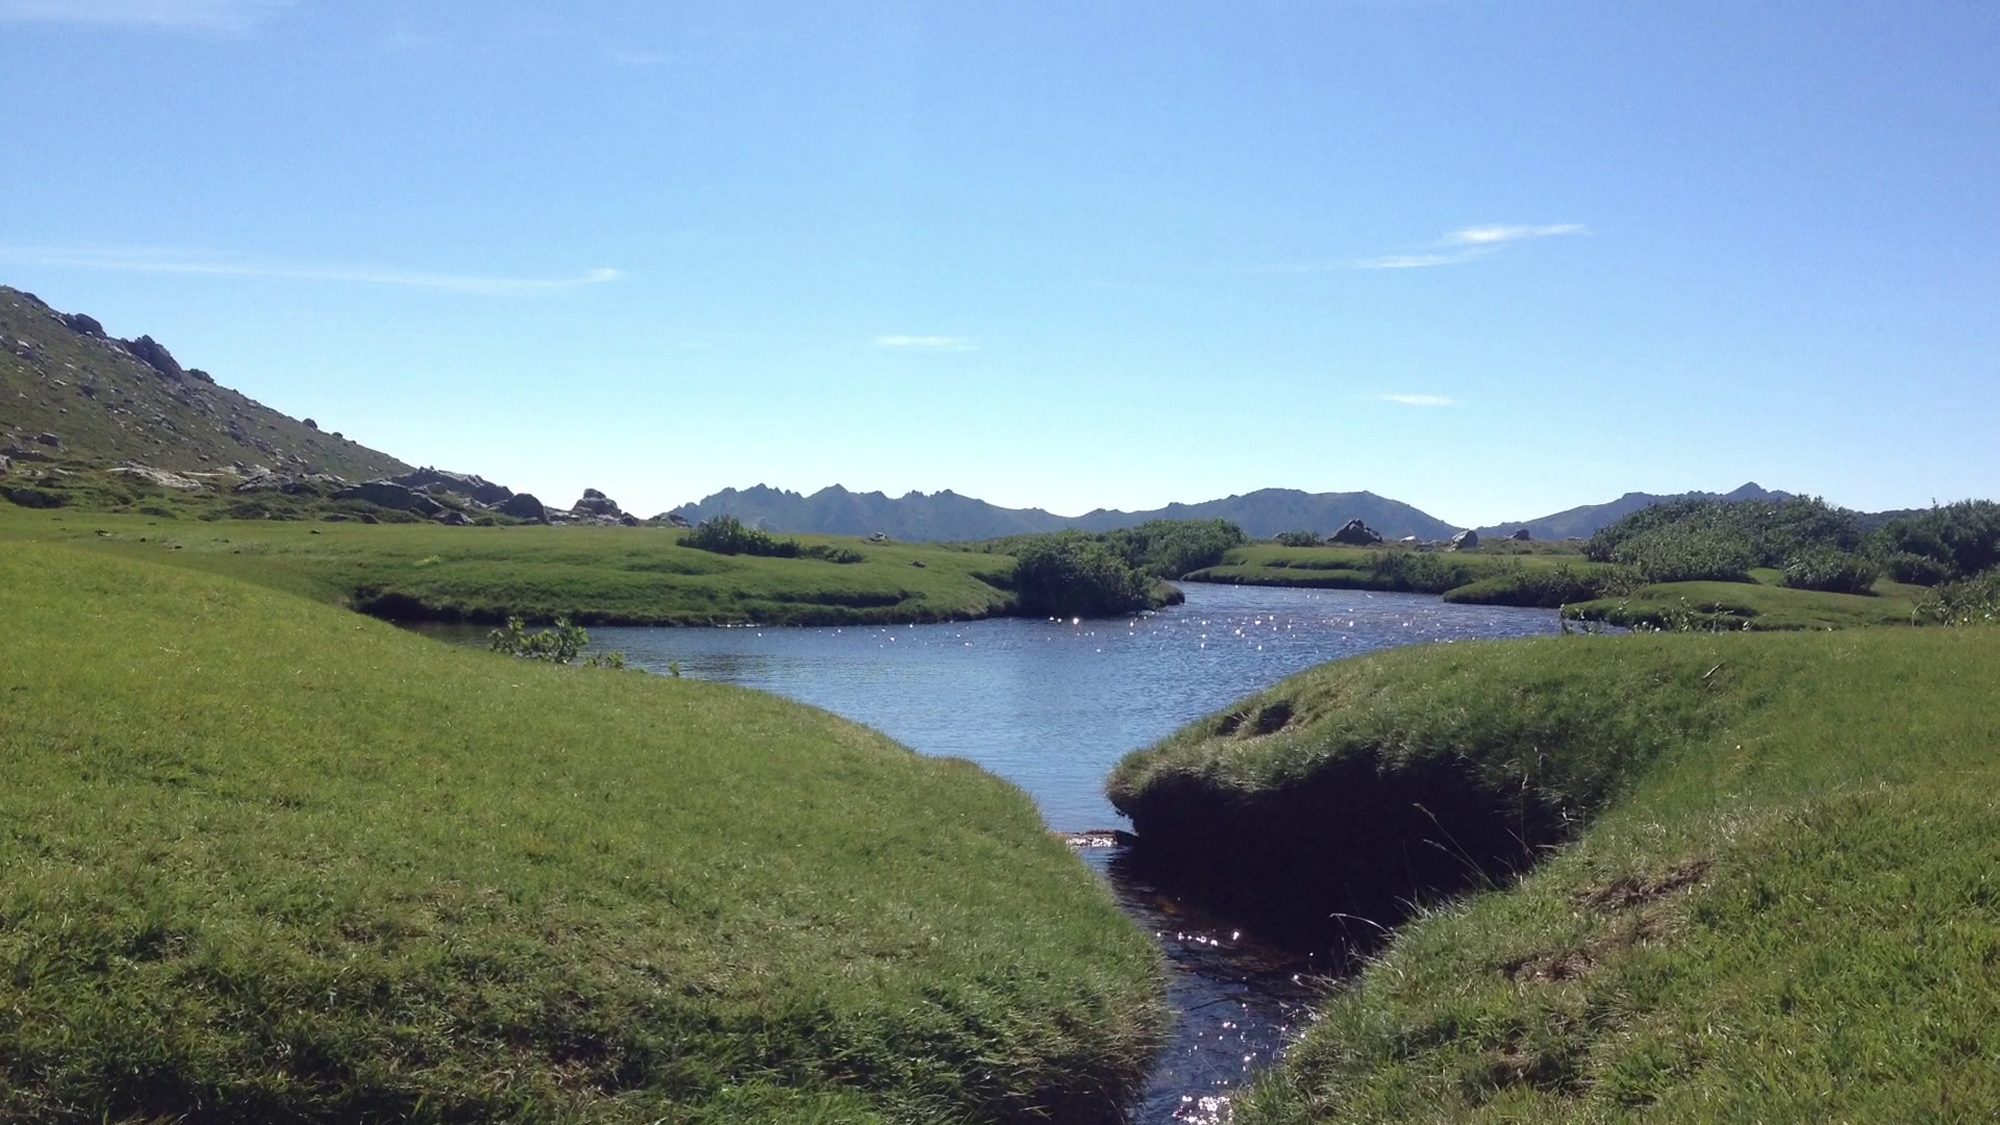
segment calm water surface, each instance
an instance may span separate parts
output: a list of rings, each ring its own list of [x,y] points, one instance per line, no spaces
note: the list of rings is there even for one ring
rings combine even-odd
[[[663,673],[675,661],[685,675],[763,689],[817,706],[868,725],[925,754],[966,758],[1026,789],[1052,828],[1070,832],[1122,824],[1101,793],[1106,774],[1121,757],[1284,677],[1324,661],[1404,644],[1557,633],[1554,611],[1451,605],[1427,596],[1188,583],[1186,605],[1129,620],[1039,621],[996,619],[962,624],[878,627],[678,629],[593,627],[593,647],[624,652],[634,665]]]
[[[1293,673],[1328,660],[1406,644],[1558,633],[1554,611],[1449,605],[1429,596],[1189,584],[1186,605],[1131,620],[1058,622],[1003,619],[963,624],[860,628],[592,629],[593,647],[621,651],[638,667],[763,689],[820,707],[882,731],[921,753],[968,758],[1030,792],[1051,828],[1072,833],[1122,824],[1101,793],[1106,774],[1123,755]],[[1124,871],[1116,848],[1091,848],[1082,854],[1108,878],[1121,905],[1158,940],[1170,963],[1169,997],[1179,1015],[1176,1034],[1133,1115],[1138,1122],[1212,1121],[1227,1113],[1228,1091],[1275,1054],[1309,1011],[1323,967],[1309,957],[1262,945],[1226,920],[1203,915]]]

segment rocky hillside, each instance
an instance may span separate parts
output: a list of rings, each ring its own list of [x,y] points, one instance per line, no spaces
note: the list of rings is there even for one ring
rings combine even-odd
[[[183,367],[167,348],[145,335],[119,340],[88,314],[57,312],[33,295],[0,285],[0,458],[104,465],[132,461],[155,469],[191,473],[232,469],[254,476],[262,469],[289,474],[329,474],[353,481],[407,473],[411,466],[336,433],[323,432],[312,420],[295,420],[215,382],[204,370]]]

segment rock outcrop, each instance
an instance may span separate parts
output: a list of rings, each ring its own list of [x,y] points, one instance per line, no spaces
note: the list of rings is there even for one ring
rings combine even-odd
[[[380,479],[342,489],[332,494],[334,500],[360,500],[386,508],[408,512],[427,517],[435,517],[446,511],[446,507],[428,495],[387,479]]]
[[[64,325],[77,334],[101,340],[106,339],[107,335],[101,323],[91,316],[81,313],[54,314]]]
[[[1459,532],[1452,537],[1451,544],[1453,550],[1470,550],[1478,548],[1480,544],[1480,537],[1475,530],[1467,529]]]
[[[1357,518],[1349,521],[1329,537],[1330,542],[1348,545],[1369,545],[1382,543],[1383,539],[1381,535]]]
[[[142,335],[136,339],[123,341],[124,349],[135,358],[145,363],[161,375],[176,380],[184,380],[185,372],[167,349],[147,335]]]
[[[515,518],[543,523],[548,523],[548,515],[544,505],[533,494],[517,492],[498,505],[495,510],[501,514]]]
[[[618,504],[609,498],[602,492],[593,488],[586,488],[582,496],[571,508],[572,513],[581,516],[607,517],[614,520],[623,514]]]
[[[388,479],[410,488],[434,492],[442,491],[465,497],[485,506],[499,507],[515,495],[510,488],[486,480],[476,475],[462,474],[426,467]]]

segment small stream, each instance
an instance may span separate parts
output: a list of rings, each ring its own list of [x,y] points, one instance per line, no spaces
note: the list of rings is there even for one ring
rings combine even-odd
[[[966,758],[1022,787],[1036,800],[1052,830],[1070,834],[1126,827],[1102,794],[1103,779],[1123,755],[1298,671],[1329,660],[1407,644],[1555,634],[1560,630],[1554,611],[1454,605],[1423,595],[1187,584],[1185,605],[1125,620],[1041,621],[1006,619],[925,626],[685,629],[593,627],[593,647],[624,652],[633,666],[768,690],[862,722],[922,753]],[[1132,1116],[1141,1125],[1224,1120],[1231,1090],[1273,1059],[1307,1018],[1323,977],[1345,966],[1262,943],[1242,926],[1204,913],[1148,885],[1115,846],[1080,847],[1085,862],[1105,876],[1120,905],[1160,944],[1170,967],[1169,998],[1179,1017],[1172,1039]],[[448,630],[470,640],[484,630]]]

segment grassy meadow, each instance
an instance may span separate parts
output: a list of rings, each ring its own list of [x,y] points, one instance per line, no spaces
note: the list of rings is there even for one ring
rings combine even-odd
[[[676,529],[656,527],[449,527],[432,523],[380,524],[259,520],[184,520],[123,513],[0,507],[0,540],[69,542],[96,553],[155,561],[235,577],[325,602],[404,619],[494,622],[516,615],[538,623],[565,617],[583,624],[697,625],[720,624],[857,624],[971,619],[1009,612],[1012,557],[953,550],[937,546],[801,536],[802,543],[846,546],[861,553],[861,562],[719,554],[682,546]]]
[[[962,762],[922,758],[855,724],[772,697],[719,685],[544,664],[443,646],[325,604],[354,575],[447,568],[416,561],[486,540],[463,529],[367,527],[368,542],[291,526],[155,528],[91,516],[68,528],[10,520],[0,567],[0,998],[0,1119],[63,1122],[437,1121],[694,1122],[1103,1120],[1144,1070],[1164,1020],[1156,953],[1017,790]],[[560,542],[595,543],[594,533],[524,531],[530,557],[552,570],[572,565]],[[506,565],[467,548],[463,581]]]
[[[1222,876],[1256,883],[1287,859],[1338,866],[1393,833],[1404,856],[1431,856],[1432,891],[1401,903],[1406,922],[1355,979],[1335,989],[1301,1044],[1236,1107],[1238,1122],[1987,1121],[2000,1114],[2000,696],[2000,631],[1971,628],[1592,637],[1412,648],[1315,668],[1126,760],[1109,783],[1115,803],[1133,815],[1143,848],[1150,833],[1236,865]],[[1303,912],[1340,910],[1332,899],[1292,904]]]

